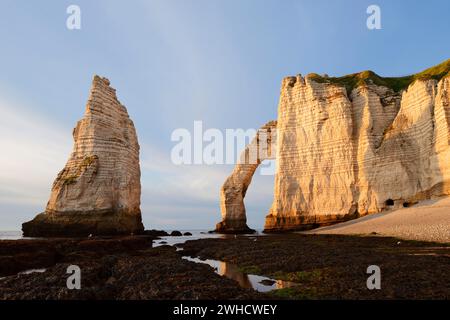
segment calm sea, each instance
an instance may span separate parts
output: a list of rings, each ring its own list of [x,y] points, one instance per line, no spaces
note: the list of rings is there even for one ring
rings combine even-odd
[[[210,234],[205,230],[180,230],[182,233],[189,232],[193,235],[192,236],[170,237],[163,237],[159,240],[155,241],[155,246],[166,244],[171,245],[183,243],[186,241],[191,240],[211,238],[218,238],[235,237],[230,235]],[[0,240],[8,240],[27,239],[31,239],[22,237],[22,231],[0,231]],[[262,235],[259,231],[256,235],[250,235],[248,236]],[[170,229],[168,232],[171,233]]]
[[[22,233],[22,231],[0,231],[0,240],[12,240],[21,239],[23,238]]]

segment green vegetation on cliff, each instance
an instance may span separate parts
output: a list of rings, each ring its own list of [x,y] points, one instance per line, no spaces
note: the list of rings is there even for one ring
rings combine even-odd
[[[382,77],[370,70],[343,76],[341,77],[329,77],[323,76],[313,73],[308,75],[309,78],[316,82],[323,83],[329,83],[341,85],[345,87],[348,93],[349,93],[356,87],[364,84],[371,83],[382,86],[388,87],[397,92],[405,89],[412,83],[417,80],[421,80],[434,79],[439,80],[446,76],[450,75],[450,58],[442,63],[416,74],[402,77]]]

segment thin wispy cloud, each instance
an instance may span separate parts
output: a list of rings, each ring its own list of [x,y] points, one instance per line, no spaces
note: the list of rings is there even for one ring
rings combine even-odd
[[[142,208],[144,220],[148,221],[150,226],[155,223],[159,226],[165,227],[159,221],[172,221],[176,216],[181,219],[174,225],[182,227],[212,228],[220,219],[220,188],[233,169],[233,165],[174,165],[170,158],[170,152],[164,152],[143,143],[141,160],[142,182]],[[253,182],[247,193],[246,200],[249,220],[253,226],[261,228],[273,197],[273,176],[261,176],[259,169],[253,178]]]
[[[71,131],[63,129],[35,112],[36,108],[25,106],[2,97],[0,101],[0,145],[2,152],[0,159],[0,202],[5,203],[21,203],[37,205],[44,205],[49,194],[49,187],[58,172],[56,168],[62,169],[71,149]]]

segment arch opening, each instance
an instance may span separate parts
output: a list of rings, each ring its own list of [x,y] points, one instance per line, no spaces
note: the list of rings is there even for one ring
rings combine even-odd
[[[264,230],[266,216],[272,206],[274,197],[275,174],[275,160],[263,160],[253,176],[251,185],[249,186],[244,199],[244,204],[246,209],[247,225],[252,229],[260,231],[260,232]]]

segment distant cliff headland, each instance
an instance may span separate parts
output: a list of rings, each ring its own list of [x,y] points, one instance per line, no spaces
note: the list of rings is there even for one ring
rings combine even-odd
[[[395,78],[381,77],[370,70],[337,78],[312,74],[305,76],[287,77],[282,81],[277,120],[265,125],[262,129],[270,128],[274,135],[268,138],[276,142],[276,152],[269,150],[255,163],[239,163],[223,186],[221,192],[222,221],[217,225],[216,230],[223,233],[250,232],[246,222],[244,198],[254,173],[260,162],[269,157],[277,160],[273,204],[266,218],[265,231],[302,230],[347,220],[387,209],[411,206],[419,201],[450,194],[450,59],[436,66],[414,75]],[[251,144],[259,144],[261,139],[257,137]],[[242,157],[250,151],[247,147]],[[270,142],[264,145],[272,146]]]

